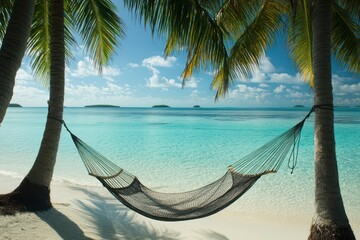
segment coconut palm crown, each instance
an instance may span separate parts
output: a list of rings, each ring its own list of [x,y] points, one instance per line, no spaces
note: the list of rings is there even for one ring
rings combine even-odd
[[[13,192],[0,196],[0,214],[10,208],[13,211],[36,211],[45,210],[52,207],[50,200],[50,185],[53,174],[62,126],[65,79],[65,61],[71,60],[71,50],[75,45],[76,41],[73,32],[77,31],[82,38],[87,52],[92,57],[99,72],[113,54],[119,38],[124,36],[123,24],[116,12],[116,8],[110,0],[50,0],[38,0],[36,2],[30,37],[28,44],[28,53],[31,58],[31,65],[36,77],[49,86],[48,116],[42,141],[34,164],[22,182]],[[6,19],[6,12],[0,13],[0,19]],[[9,52],[16,52],[18,49],[10,49]],[[6,31],[5,36],[10,33]]]
[[[108,0],[98,0],[94,1],[88,0],[64,0],[65,34],[64,38],[65,44],[66,62],[69,63],[72,59],[72,50],[76,49],[77,43],[74,36],[74,32],[81,38],[86,52],[94,61],[95,66],[101,74],[102,67],[108,63],[115,51],[115,47],[119,45],[119,39],[124,37],[124,26],[123,22],[116,12],[116,8],[112,1]],[[30,58],[30,64],[34,74],[37,79],[43,82],[46,87],[49,83],[50,61],[50,34],[49,11],[50,1],[44,0],[36,0],[30,35],[27,47],[27,53]],[[14,2],[14,0],[6,0],[1,3],[0,10],[0,41],[2,41],[5,35],[7,25],[11,15]],[[0,105],[5,108],[4,113],[12,96],[9,96],[7,101]],[[0,122],[2,122],[5,113],[0,115]]]
[[[65,0],[64,4],[65,30],[64,34],[66,59],[68,63],[72,58],[72,51],[77,44],[73,33],[77,32],[81,38],[86,52],[94,60],[95,66],[100,73],[103,66],[107,65],[112,55],[115,53],[115,47],[119,45],[119,39],[124,37],[124,26],[123,22],[119,17],[116,11],[116,7],[111,0]],[[43,0],[37,0],[36,3],[33,23],[30,38],[28,44],[28,53],[31,58],[31,66],[37,78],[47,84],[49,75],[50,63],[50,35],[49,12],[49,1]]]
[[[298,68],[304,80],[308,81],[312,86],[314,77],[313,70],[312,48],[313,44],[312,31],[312,5],[314,0],[294,1],[296,6],[296,14],[289,1],[265,0],[185,0],[181,1],[171,0],[163,1],[143,0],[125,0],[125,5],[136,13],[136,17],[143,21],[153,32],[166,36],[167,42],[165,49],[165,57],[177,50],[186,51],[188,56],[185,68],[182,74],[184,80],[191,76],[194,71],[210,68],[216,72],[211,85],[216,92],[216,97],[225,96],[230,86],[235,80],[246,79],[259,64],[266,50],[276,42],[276,38],[282,33],[286,33],[290,56]],[[359,58],[360,54],[359,40],[360,34],[360,3],[355,0],[332,0],[331,5],[332,22],[331,27],[332,53],[335,59],[347,69],[354,72],[360,72]]]

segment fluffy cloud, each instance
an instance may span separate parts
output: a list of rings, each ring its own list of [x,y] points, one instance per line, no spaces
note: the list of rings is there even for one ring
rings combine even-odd
[[[259,87],[264,88],[270,87],[269,86],[269,85],[264,83],[260,83],[259,86]]]
[[[338,87],[341,92],[346,93],[352,93],[359,94],[360,92],[360,83],[355,83],[357,84],[347,84],[341,85]]]
[[[286,73],[272,73],[270,76],[269,82],[278,83],[295,84],[300,84],[304,83],[304,82],[301,77],[299,73],[298,73],[294,76],[292,76]]]
[[[355,96],[359,96],[360,94],[360,83],[356,80],[349,77],[340,76],[336,74],[332,74],[332,81],[333,85],[334,93],[337,96],[346,96],[350,99]],[[346,103],[342,100],[338,100],[342,103],[336,103],[340,105],[345,104]],[[355,100],[353,104],[357,104]],[[345,105],[353,105],[348,103]]]
[[[291,90],[293,89],[286,89],[287,94],[285,95],[286,97],[295,98],[309,98],[312,96],[308,93],[302,92]]]
[[[82,78],[97,76],[101,76],[108,80],[113,81],[113,77],[119,76],[121,73],[120,69],[109,66],[103,67],[101,75],[97,69],[96,69],[94,61],[88,57],[85,57],[84,59],[78,62],[75,70],[67,69],[68,73],[73,77]]]
[[[149,68],[154,67],[172,67],[173,65],[177,60],[175,57],[171,56],[166,58],[166,59],[160,56],[154,56],[147,58],[142,61],[142,65]]]
[[[269,58],[266,56],[265,56],[262,58],[261,59],[259,67],[260,71],[264,73],[271,73],[276,71],[275,67],[274,66],[271,62]]]
[[[19,81],[25,82],[24,81],[34,80],[33,79],[33,78],[31,74],[32,73],[27,72],[25,69],[21,68],[17,71],[16,78],[17,83]]]
[[[263,102],[265,98],[265,97],[269,95],[269,92],[266,90],[262,88],[258,87],[251,87],[244,84],[238,84],[234,90],[230,92],[229,96],[230,98],[234,98],[242,100],[246,100],[259,102]]]
[[[283,91],[286,87],[284,85],[280,85],[274,89],[274,93],[278,94],[282,92],[283,92]]]
[[[173,66],[176,62],[177,59],[174,57],[170,57],[166,58],[166,59],[160,56],[153,56],[148,58],[147,58],[142,61],[142,66],[146,67],[147,68],[152,72],[152,76],[146,80],[147,82],[147,87],[154,88],[162,88],[163,90],[167,90],[172,87],[178,88],[182,88],[182,83],[180,79],[178,78],[177,80],[173,79],[169,79],[165,77],[160,77],[160,71],[156,68],[159,67],[164,67],[168,68]],[[192,77],[185,82],[186,87],[192,88],[196,88],[197,87],[197,83],[196,79]]]

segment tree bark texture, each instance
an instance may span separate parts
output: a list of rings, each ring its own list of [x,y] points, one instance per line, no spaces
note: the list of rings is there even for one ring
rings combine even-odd
[[[0,123],[3,121],[9,104],[13,95],[16,74],[21,65],[22,60],[27,46],[27,41],[30,35],[31,26],[35,4],[35,0],[15,0],[10,18],[0,51]]]
[[[355,239],[350,226],[345,210],[340,190],[335,147],[334,122],[334,115],[331,109],[333,105],[331,66],[331,1],[327,0],[315,0],[313,3],[313,38],[314,102],[315,105],[327,105],[323,108],[317,108],[316,110],[314,130],[315,134],[315,144],[314,148],[315,158],[315,215],[311,229],[309,239]]]

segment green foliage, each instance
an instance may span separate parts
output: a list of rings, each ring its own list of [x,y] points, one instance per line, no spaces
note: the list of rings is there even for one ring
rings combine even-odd
[[[115,5],[109,0],[65,0],[64,5],[64,12],[65,30],[64,34],[66,62],[69,63],[73,57],[71,51],[77,44],[73,35],[75,31],[78,31],[83,40],[86,52],[93,58],[97,70],[101,72],[103,66],[106,65],[111,57],[115,52],[115,47],[119,44],[118,39],[124,37],[124,25],[122,21],[118,16]],[[27,50],[30,57],[30,63],[36,78],[40,79],[46,86],[49,84],[50,64],[50,13],[49,8],[52,1],[44,0],[37,0],[36,3],[31,32]],[[13,0],[7,0],[2,3],[0,7],[0,37],[2,38],[5,32],[5,27],[8,21],[10,14]]]
[[[9,0],[5,1],[2,1],[0,5],[0,40],[1,42],[5,34],[8,21],[9,21],[11,13],[13,2],[13,0]]]
[[[47,85],[49,81],[50,57],[50,34],[49,11],[49,2],[46,0],[37,0],[35,6],[32,28],[31,29],[30,38],[28,42],[28,53],[31,58],[30,64],[33,70],[36,77],[42,80],[45,85]]]
[[[309,2],[306,0],[304,0],[299,3],[295,17],[289,11],[288,19],[290,22],[287,29],[288,37],[288,44],[290,56],[295,62],[299,69],[301,75],[304,80],[309,82],[312,87],[314,78],[313,71],[313,62],[312,53],[313,49],[312,38],[312,29],[311,12]]]
[[[72,2],[73,17],[72,21],[75,23],[75,27],[79,32],[84,42],[87,53],[89,53],[94,61],[97,68],[101,73],[102,66],[106,65],[110,57],[115,52],[115,46],[118,45],[118,39],[124,37],[124,25],[122,21],[118,16],[115,10],[116,8],[112,1],[108,0],[81,0],[73,1]]]
[[[234,81],[242,78],[246,78],[257,68],[264,53],[276,40],[277,34],[283,30],[287,35],[288,45],[290,56],[298,67],[302,77],[312,85],[313,80],[312,37],[312,20],[311,9],[313,4],[311,0],[291,0],[287,1],[269,0],[216,0],[212,1],[200,0],[168,0],[164,1],[152,0],[124,0],[126,6],[135,13],[139,20],[143,21],[145,25],[150,27],[152,32],[167,36],[167,43],[165,49],[165,57],[175,51],[187,51],[187,61],[182,76],[184,80],[190,77],[196,70],[209,68],[215,73],[211,88],[217,91],[215,98],[226,95],[229,88]],[[360,72],[360,47],[359,43],[360,11],[360,2],[356,0],[332,0],[332,30],[332,50],[334,57],[350,71]]]
[[[333,12],[332,19],[332,51],[334,55],[338,62],[342,63],[344,67],[354,72],[360,72],[360,63],[359,65],[360,57],[360,19],[359,21],[360,13],[360,5],[358,1],[357,10],[356,10],[356,6],[348,6],[353,7],[356,11],[358,19],[352,17],[347,9],[341,8],[338,4],[334,2],[332,8]]]

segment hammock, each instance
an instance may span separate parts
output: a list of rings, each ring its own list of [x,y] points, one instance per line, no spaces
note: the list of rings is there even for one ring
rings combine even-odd
[[[115,164],[85,143],[71,132],[63,120],[62,122],[72,138],[84,164],[89,174],[90,175],[97,178],[116,198],[126,206],[142,215],[154,219],[164,221],[177,221],[195,219],[205,217],[213,214],[225,208],[235,201],[254,185],[257,180],[262,176],[269,173],[275,173],[279,168],[285,159],[288,159],[288,166],[293,170],[296,164],[301,131],[305,121],[315,109],[315,105],[304,119],[293,127],[236,162],[229,167],[224,176],[217,180],[205,186],[195,190],[178,193],[162,193],[149,189],[140,182],[138,178],[128,172]]]

